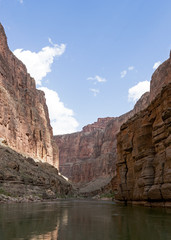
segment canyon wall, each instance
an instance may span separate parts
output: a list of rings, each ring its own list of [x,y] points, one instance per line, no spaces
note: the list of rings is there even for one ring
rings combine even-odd
[[[9,49],[7,43],[7,39],[2,25],[0,23],[0,138],[10,147],[23,154],[53,165],[58,167],[58,148],[52,138],[52,129],[50,125],[49,116],[44,94],[42,91],[36,89],[35,81],[27,72],[25,65],[20,60],[19,61]]]
[[[170,134],[170,117],[169,113],[170,103],[169,83],[171,80],[171,61],[170,58],[158,67],[152,76],[150,92],[144,94],[135,105],[133,110],[119,117],[113,118],[100,118],[97,122],[85,126],[82,131],[77,133],[58,136],[53,137],[59,147],[59,153],[60,163],[59,168],[62,174],[66,176],[75,184],[80,188],[80,192],[88,195],[90,192],[97,194],[102,190],[106,188],[113,191],[117,189],[116,199],[122,201],[147,201],[159,201],[162,199],[169,201],[170,191],[169,172],[170,174]],[[166,192],[162,194],[161,188]]]
[[[145,108],[149,103],[149,93],[145,93],[137,103],[133,110],[119,117],[111,118],[99,118],[97,122],[88,125],[84,127],[82,131],[76,133],[57,136],[53,136],[59,148],[59,160],[60,158],[59,168],[60,172],[74,183],[83,188],[85,184],[91,183],[91,187],[85,187],[84,190],[88,192],[97,189],[99,189],[103,186],[107,185],[116,174],[115,170],[116,162],[116,136],[119,131],[121,125],[136,113]]]
[[[151,80],[150,99],[151,103],[147,108],[136,115],[121,126],[121,129],[117,137],[117,190],[116,199],[120,201],[137,202],[145,204],[151,202],[157,204],[166,206],[170,205],[171,197],[171,59],[169,59],[161,65],[154,73]]]
[[[2,166],[0,180],[0,185],[8,189],[9,187],[8,181],[16,183],[15,179],[17,174],[21,175],[19,179],[19,186],[29,179],[34,186],[33,177],[29,178],[29,173],[25,167],[30,160],[32,165],[34,176],[38,168],[32,160],[20,156],[18,161],[18,155],[7,148],[9,147],[26,156],[49,163],[59,169],[62,174],[68,178],[79,188],[81,193],[97,192],[101,189],[107,188],[112,190],[117,189],[115,198],[120,201],[145,202],[161,202],[165,205],[169,204],[171,197],[171,104],[171,57],[166,61],[154,72],[151,82],[150,93],[145,93],[135,105],[133,110],[119,117],[103,118],[99,118],[97,122],[85,126],[81,132],[57,136],[53,137],[46,103],[44,93],[36,88],[35,81],[27,72],[25,65],[15,57],[8,47],[5,32],[0,23],[0,143],[7,145],[1,149],[1,158]],[[63,190],[63,179],[55,172],[56,185],[53,189],[53,180],[51,186],[51,171],[58,171],[48,167],[48,171],[47,182],[44,175],[36,177],[35,183],[38,184],[41,177],[41,184],[48,190],[50,180],[50,190],[54,190],[55,195],[58,191],[65,192],[65,189],[69,192],[73,189],[69,183]],[[24,180],[22,171],[16,166],[16,162],[26,172]],[[12,170],[6,171],[9,159],[11,159],[11,166]],[[43,171],[49,165],[44,165],[39,168]],[[12,161],[14,155],[15,157],[15,163]],[[22,165],[23,160],[26,164]]]
[[[82,131],[85,132],[91,132],[95,130],[101,130],[105,129],[109,121],[114,119],[114,117],[108,117],[104,118],[98,118],[97,122],[92,123],[94,124],[89,124],[83,127]]]

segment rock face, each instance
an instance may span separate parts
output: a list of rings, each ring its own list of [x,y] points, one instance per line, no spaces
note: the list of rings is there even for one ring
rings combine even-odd
[[[9,50],[5,33],[1,23],[0,25],[0,136],[10,147],[23,154],[53,165],[58,167],[58,150],[57,146],[53,147],[54,143],[52,139],[52,130],[49,119],[48,111],[44,95],[42,91],[36,89],[35,85],[35,81],[27,72],[25,65],[13,55],[13,53]]]
[[[36,162],[31,158],[27,158],[16,152],[10,148],[0,143],[0,202],[13,201],[33,201],[38,200],[40,201],[44,199],[53,199],[62,196],[73,195],[74,193],[73,189],[70,183],[65,181],[65,179],[58,175],[58,170],[54,167],[48,163]]]
[[[121,129],[117,137],[117,150],[118,154],[117,159],[117,190],[116,199],[122,201],[142,202],[142,203],[146,204],[146,202],[158,202],[163,205],[167,206],[171,200],[171,59],[169,59],[161,65],[155,72],[152,77],[150,96],[151,103],[147,108],[129,120],[121,126]]]
[[[87,126],[83,127],[83,132],[91,132],[97,129],[97,130],[104,129],[105,129],[105,128],[110,120],[115,119],[112,117],[109,117],[105,118],[98,118],[97,122],[95,122],[92,124],[88,124]]]
[[[131,111],[119,117],[114,118],[110,118],[98,119],[98,121],[83,128],[81,132],[76,133],[57,136],[54,136],[55,141],[59,148],[59,155],[60,163],[59,168],[60,172],[78,186],[83,188],[85,192],[90,192],[95,191],[100,188],[106,186],[116,174],[115,170],[116,168],[116,136],[119,131],[121,125],[127,120],[131,117],[137,112],[146,107],[149,103],[149,93],[145,93],[135,106],[134,110]]]
[[[60,169],[61,173],[66,176],[79,187],[82,194],[87,196],[91,193],[98,193],[106,188],[113,191],[117,189],[116,199],[122,201],[170,201],[171,188],[171,177],[170,173],[171,167],[170,127],[171,117],[170,113],[171,105],[170,91],[171,73],[171,61],[169,58],[155,71],[152,77],[150,93],[145,93],[135,105],[133,110],[117,118],[112,118],[98,119],[98,121],[83,128],[81,132],[77,133],[53,137],[59,147]]]
[[[112,166],[112,161],[110,153],[106,154],[105,155],[107,159],[104,158],[102,146],[103,142],[104,132],[101,130],[95,130],[91,132],[81,132],[73,134],[69,134],[62,136],[55,136],[56,142],[60,150],[59,152],[60,160],[60,164],[59,168],[61,173],[68,178],[74,183],[81,184],[89,182],[101,176],[105,176],[111,173]],[[107,166],[107,162],[109,163]]]
[[[169,82],[171,82],[171,51],[170,53],[170,58],[163,63],[157,68],[152,76],[152,78],[150,84],[150,101],[154,100],[157,95],[158,94],[160,93],[162,88],[167,85],[168,85]]]

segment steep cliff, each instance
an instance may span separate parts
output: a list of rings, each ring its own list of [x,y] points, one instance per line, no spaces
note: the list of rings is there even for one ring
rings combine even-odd
[[[60,196],[65,196],[73,194],[74,191],[70,183],[58,174],[58,165],[59,161],[58,156],[58,148],[53,140],[52,132],[46,103],[44,93],[36,89],[35,80],[28,74],[25,66],[21,61],[17,59],[9,49],[7,43],[7,39],[2,25],[0,23],[0,202],[13,201],[40,201],[45,198],[53,199]]]
[[[166,206],[170,205],[171,197],[171,59],[169,59],[161,65],[155,72],[152,77],[150,95],[151,104],[146,109],[136,115],[121,126],[121,129],[117,137],[117,150],[118,154],[117,159],[117,190],[116,199],[121,201],[136,202],[144,204],[149,203],[157,204]]]
[[[149,93],[145,93],[137,103],[133,110],[119,117],[113,118],[101,118],[95,123],[85,126],[81,132],[76,133],[57,136],[54,136],[55,141],[59,148],[59,157],[60,161],[59,168],[60,172],[78,186],[81,187],[81,192],[90,192],[95,191],[107,185],[116,174],[115,170],[116,168],[116,136],[122,124],[131,117],[149,104]]]
[[[21,61],[17,59],[9,49],[7,43],[7,39],[2,25],[0,23],[0,136],[10,147],[23,154],[53,165],[58,167],[58,150],[57,146],[53,147],[54,143],[52,139],[52,130],[49,119],[48,111],[44,95],[42,91],[36,89],[35,85],[35,81],[27,72],[25,65]]]

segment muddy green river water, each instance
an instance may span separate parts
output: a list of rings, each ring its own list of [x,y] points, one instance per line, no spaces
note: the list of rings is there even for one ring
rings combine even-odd
[[[41,203],[7,204],[0,204],[0,240],[57,240],[149,240],[171,240],[171,209],[153,208],[123,206],[117,205],[113,202],[97,201],[89,201],[83,200],[81,201],[71,200]]]

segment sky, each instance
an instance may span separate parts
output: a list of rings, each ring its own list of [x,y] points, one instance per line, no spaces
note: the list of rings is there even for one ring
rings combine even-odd
[[[144,92],[149,91],[151,77],[156,68],[164,61],[168,58],[171,47],[171,16],[170,12],[171,6],[171,0],[123,0],[119,1],[111,0],[0,0],[0,21],[4,27],[7,37],[9,47],[17,57],[23,61],[32,77],[36,79],[36,87],[44,91],[54,135],[59,134],[64,134],[79,131],[86,125],[95,122],[100,117],[114,117],[119,116],[132,109],[135,103]]]

